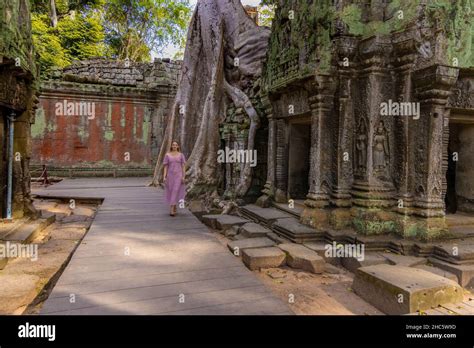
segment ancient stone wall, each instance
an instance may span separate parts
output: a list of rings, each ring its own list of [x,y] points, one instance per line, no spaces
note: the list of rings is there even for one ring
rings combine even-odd
[[[292,125],[301,121],[311,128],[309,166],[307,177],[309,188],[301,221],[317,228],[353,228],[363,234],[397,233],[406,237],[431,239],[446,233],[445,198],[448,187],[447,176],[449,154],[450,124],[461,117],[467,124],[474,120],[471,106],[466,106],[472,96],[469,91],[474,79],[466,74],[474,65],[473,43],[474,31],[470,2],[428,1],[392,2],[324,1],[280,1],[275,16],[264,73],[264,93],[272,106],[266,110],[269,126],[269,145],[267,182],[259,203],[266,204],[268,196],[278,202],[286,202],[294,197],[288,177],[294,159],[289,158],[292,146],[302,146],[292,139]],[[464,196],[472,196],[472,180],[466,179],[472,171],[469,164],[472,143],[470,130],[466,127],[458,134],[464,145],[462,158],[464,165],[459,167],[457,186]]]
[[[94,59],[78,62],[62,70],[57,70],[41,85],[40,106],[36,113],[35,124],[32,129],[33,147],[33,164],[38,172],[42,165],[46,165],[49,173],[62,176],[119,175],[150,175],[161,144],[162,135],[170,103],[174,98],[181,63],[159,58],[152,63],[119,62],[101,59]]]
[[[30,190],[29,162],[31,154],[31,146],[30,127],[33,117],[36,99],[35,94],[36,87],[35,82],[37,72],[34,60],[34,54],[31,35],[29,0],[3,0],[0,4],[0,193],[0,216],[4,218],[6,214],[7,172],[7,165],[8,161],[7,146],[8,140],[7,117],[15,115],[13,178],[13,217],[20,217],[27,213],[34,213],[31,203]]]

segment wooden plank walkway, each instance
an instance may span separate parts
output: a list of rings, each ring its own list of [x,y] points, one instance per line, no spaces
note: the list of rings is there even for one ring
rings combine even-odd
[[[142,178],[93,178],[89,179],[68,179],[47,188],[34,190],[34,194],[48,196],[105,198],[89,231],[79,246],[41,310],[41,314],[111,314],[222,314],[226,315],[241,314],[293,314],[288,306],[270,292],[257,277],[226,249],[208,229],[186,209],[179,209],[177,217],[171,217],[163,197],[163,190],[144,186],[150,179]]]

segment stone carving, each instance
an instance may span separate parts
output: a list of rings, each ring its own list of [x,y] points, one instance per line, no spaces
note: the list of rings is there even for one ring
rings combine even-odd
[[[388,134],[387,130],[384,125],[383,121],[380,121],[376,129],[373,142],[373,167],[376,172],[384,172],[389,162],[389,149]]]
[[[358,128],[355,141],[356,152],[355,163],[355,171],[359,174],[363,175],[366,171],[367,161],[367,128],[366,124],[365,119],[361,118],[359,122]]]

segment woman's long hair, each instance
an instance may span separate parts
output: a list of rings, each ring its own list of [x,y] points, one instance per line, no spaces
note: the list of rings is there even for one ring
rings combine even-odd
[[[180,152],[180,146],[178,142],[177,141],[173,141],[171,142],[170,151],[174,150],[172,148],[174,143],[176,143],[178,146],[177,151]]]

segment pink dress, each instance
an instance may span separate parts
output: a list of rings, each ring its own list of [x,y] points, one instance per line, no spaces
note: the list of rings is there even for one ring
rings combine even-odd
[[[166,202],[170,205],[174,205],[178,204],[180,200],[184,200],[185,194],[185,186],[182,182],[183,175],[182,166],[185,162],[185,156],[181,153],[177,156],[173,156],[166,154],[164,159],[163,164],[168,166],[167,173],[167,179],[165,185],[166,195]]]

